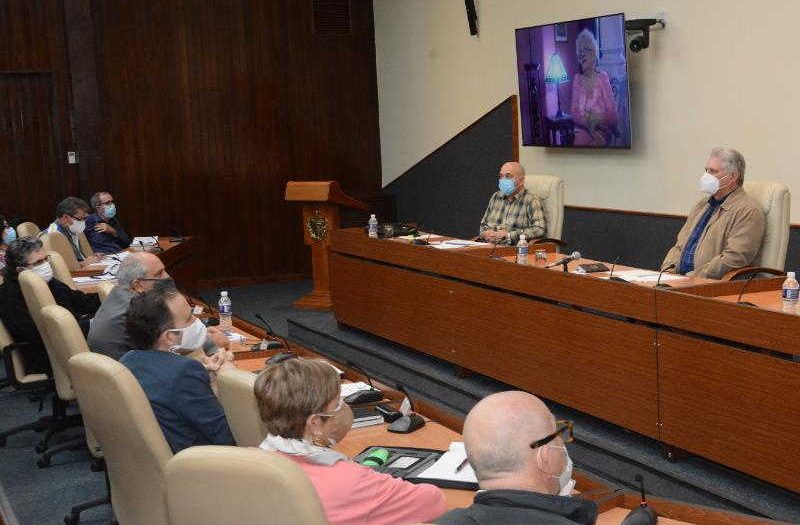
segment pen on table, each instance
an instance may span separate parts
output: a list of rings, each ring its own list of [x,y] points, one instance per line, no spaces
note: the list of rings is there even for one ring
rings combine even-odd
[[[465,468],[468,464],[468,459],[465,457],[463,461],[459,464],[455,470],[455,473],[458,473]]]

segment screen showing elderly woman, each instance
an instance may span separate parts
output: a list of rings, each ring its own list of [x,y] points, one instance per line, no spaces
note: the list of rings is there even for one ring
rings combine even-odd
[[[624,14],[616,14],[561,23],[516,29],[516,41],[523,137],[523,145],[559,147],[631,148],[631,140]]]

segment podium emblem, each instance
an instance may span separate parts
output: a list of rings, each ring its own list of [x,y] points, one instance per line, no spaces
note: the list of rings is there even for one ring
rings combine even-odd
[[[328,230],[328,226],[326,218],[320,215],[316,215],[309,218],[306,224],[310,237],[316,242],[322,241],[326,238]]]

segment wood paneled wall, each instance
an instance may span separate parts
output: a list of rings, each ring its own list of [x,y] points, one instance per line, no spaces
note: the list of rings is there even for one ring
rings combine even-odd
[[[171,226],[185,235],[197,235],[203,260],[203,278],[271,277],[310,272],[309,258],[301,238],[298,209],[283,202],[283,193],[287,180],[339,180],[346,192],[367,199],[381,187],[372,4],[366,0],[350,0],[351,35],[320,35],[313,32],[312,0],[66,0],[59,2],[12,0],[17,4],[59,5],[63,11],[52,16],[62,23],[40,29],[61,46],[59,56],[71,66],[73,103],[68,109],[78,142],[88,152],[79,177],[75,174],[83,198],[103,187],[113,192],[122,219],[133,233],[168,233]],[[31,13],[8,14],[8,23],[15,27],[30,26]],[[0,49],[2,68],[8,59]]]

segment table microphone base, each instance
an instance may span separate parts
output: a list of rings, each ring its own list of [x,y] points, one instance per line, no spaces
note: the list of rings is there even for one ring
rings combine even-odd
[[[389,432],[406,434],[411,433],[425,426],[425,421],[422,417],[415,413],[405,416],[403,416],[391,423],[388,428]]]

